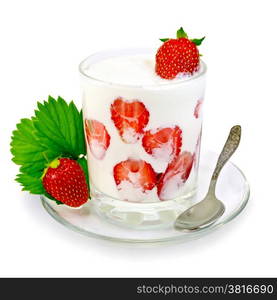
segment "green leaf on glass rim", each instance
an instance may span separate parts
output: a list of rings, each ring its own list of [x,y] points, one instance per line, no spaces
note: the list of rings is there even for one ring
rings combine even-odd
[[[186,32],[184,31],[182,27],[177,31],[177,38],[188,38],[188,36]]]
[[[202,41],[205,39],[205,36],[200,39],[191,39],[192,42],[197,46],[201,45]]]
[[[76,160],[81,154],[86,155],[85,139],[84,135],[82,113],[78,111],[78,110],[73,102],[68,103],[60,97],[56,100],[49,95],[48,101],[44,101],[43,104],[38,102],[38,108],[35,112],[34,126],[37,131],[37,137],[45,147],[52,150],[52,151],[62,153],[64,157],[71,157]]]

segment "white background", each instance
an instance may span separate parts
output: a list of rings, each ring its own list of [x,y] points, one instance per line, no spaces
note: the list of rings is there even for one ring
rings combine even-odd
[[[276,1],[219,1],[149,0],[79,1],[20,1],[8,0],[0,3],[0,94],[1,98],[0,121],[0,179],[1,193],[0,216],[0,276],[71,276],[112,277],[159,276],[165,277],[236,276],[277,276],[277,246],[276,221],[277,217],[276,176],[276,139],[277,101],[276,94],[277,82],[276,69],[277,37]],[[144,248],[110,243],[84,237],[65,228],[52,219],[43,209],[38,198],[22,192],[14,179],[19,168],[12,163],[9,151],[10,136],[20,118],[31,116],[38,100],[46,99],[49,93],[54,96],[60,95],[68,100],[73,99],[81,107],[78,67],[80,61],[93,52],[109,48],[159,45],[158,37],[174,37],[176,29],[182,25],[191,37],[208,36],[200,50],[209,68],[205,106],[203,148],[219,151],[231,126],[238,123],[242,125],[243,136],[239,150],[232,159],[245,173],[251,185],[251,198],[245,211],[237,218],[219,230],[198,240],[184,244]]]

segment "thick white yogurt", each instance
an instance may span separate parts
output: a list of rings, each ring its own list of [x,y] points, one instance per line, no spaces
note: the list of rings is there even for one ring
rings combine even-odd
[[[165,80],[155,74],[155,59],[153,54],[136,54],[132,55],[113,56],[90,58],[81,65],[83,76],[83,114],[85,120],[96,120],[104,125],[106,132],[110,137],[109,145],[106,150],[102,144],[95,145],[95,140],[91,143],[91,147],[99,147],[107,152],[103,155],[93,155],[93,151],[87,146],[88,166],[92,188],[97,190],[113,198],[141,203],[158,202],[170,199],[189,193],[195,188],[197,175],[197,166],[199,147],[199,137],[201,133],[202,115],[202,106],[198,104],[203,101],[205,84],[205,66],[201,65],[199,72],[191,77],[180,78],[173,80]],[[184,151],[190,152],[194,159],[194,164],[191,169],[189,176],[183,183],[179,175],[175,177],[178,182],[172,181],[166,184],[170,187],[168,193],[162,192],[169,199],[161,199],[158,194],[158,179],[155,187],[150,190],[135,189],[131,179],[117,184],[114,174],[114,166],[129,159],[144,161],[151,166],[156,173],[164,174],[170,163],[170,150],[155,148],[152,155],[147,153],[142,143],[144,132],[149,130],[154,133],[160,128],[173,128],[178,125],[182,132],[182,143],[179,154],[180,156]],[[111,106],[118,97],[127,103],[142,102],[149,114],[149,119],[142,131],[132,140],[132,129],[126,130],[122,136],[111,115]],[[129,174],[130,178],[138,174]],[[131,141],[128,144],[123,140]],[[195,112],[198,106],[199,111]]]
[[[109,58],[103,60],[88,67],[86,73],[93,78],[107,82],[125,85],[145,86],[152,85],[162,85],[175,82],[174,83],[189,79],[193,76],[185,75],[180,74],[176,79],[172,80],[163,79],[155,73],[155,54],[149,54],[147,55],[143,54],[137,55],[128,55]],[[201,68],[194,76],[201,73]]]

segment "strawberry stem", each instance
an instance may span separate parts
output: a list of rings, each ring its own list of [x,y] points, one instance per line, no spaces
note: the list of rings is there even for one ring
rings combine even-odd
[[[188,38],[188,36],[186,32],[184,31],[182,27],[177,31],[177,38]]]
[[[40,176],[41,180],[42,180],[47,172],[49,167],[53,168],[57,168],[60,164],[60,162],[59,158],[54,159],[51,163],[48,164],[46,168],[45,168],[41,177]]]
[[[49,167],[53,168],[57,168],[60,164],[60,160],[58,159],[56,159],[52,161],[49,165]]]
[[[182,38],[187,38],[188,40],[188,36],[187,34],[183,29],[181,26],[180,29],[177,30],[177,39]],[[205,36],[199,39],[190,39],[190,41],[194,43],[196,46],[200,46],[205,38]],[[171,39],[169,38],[161,38],[160,41],[165,42]]]

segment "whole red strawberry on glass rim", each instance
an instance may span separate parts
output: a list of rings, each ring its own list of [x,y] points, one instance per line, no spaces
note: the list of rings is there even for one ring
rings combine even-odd
[[[46,168],[42,177],[42,182],[46,192],[57,200],[69,206],[74,207],[78,207],[82,205],[87,202],[89,197],[89,193],[88,186],[86,182],[86,178],[84,172],[82,168],[75,160],[67,158],[59,158],[61,159],[56,159],[50,163],[48,167]]]
[[[181,75],[191,75],[199,70],[200,64],[200,55],[197,46],[201,45],[201,44],[205,37],[198,39],[189,39],[188,36],[182,27],[177,31],[177,39],[160,39],[164,43],[158,50],[156,54],[156,61],[155,70],[157,74],[161,77],[165,79],[173,79]]]

